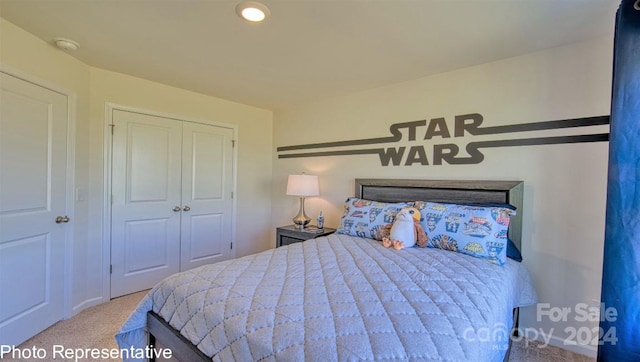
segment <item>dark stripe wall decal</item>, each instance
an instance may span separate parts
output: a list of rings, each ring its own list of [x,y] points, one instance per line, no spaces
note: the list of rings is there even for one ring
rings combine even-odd
[[[551,121],[532,123],[487,127],[483,128],[478,128],[478,133],[471,133],[475,135],[480,135],[508,133],[557,129],[579,127],[583,127],[609,124],[609,116],[599,116],[595,117],[581,118],[574,119]]]
[[[374,148],[376,149],[353,150],[335,151],[313,152],[304,153],[290,154],[279,155],[279,158],[291,158],[314,157],[337,156],[356,155],[379,154],[385,150],[380,148]]]
[[[277,148],[279,159],[314,157],[361,155],[378,155],[382,166],[438,165],[446,164],[479,164],[485,159],[480,149],[487,148],[527,146],[597,142],[606,142],[610,138],[608,133],[547,137],[503,139],[504,140],[469,142],[465,148],[467,156],[458,156],[461,152],[459,145],[452,143],[444,143],[434,144],[430,141],[435,137],[445,140],[454,137],[476,136],[573,128],[597,126],[609,124],[609,116],[601,116],[499,126],[481,127],[484,117],[478,113],[454,116],[454,125],[452,133],[444,118],[439,118],[392,124],[389,129],[391,136],[385,137],[329,142],[302,145],[286,146]],[[407,134],[407,141],[423,140],[428,142],[422,145],[376,148],[337,150],[322,150],[309,152],[305,150],[396,143],[403,141],[403,129]],[[287,151],[304,151],[292,153]]]
[[[392,124],[390,128],[391,136],[378,138],[343,141],[320,143],[304,145],[288,146],[276,148],[278,152],[285,151],[306,149],[338,147],[359,145],[374,144],[387,143],[400,141],[402,138],[402,134],[400,130],[404,128],[413,129],[416,127],[426,125],[426,120],[401,123]]]

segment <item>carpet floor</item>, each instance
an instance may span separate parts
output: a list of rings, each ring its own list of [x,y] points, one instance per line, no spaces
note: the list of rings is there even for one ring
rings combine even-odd
[[[147,291],[144,291],[117,298],[97,306],[86,309],[70,319],[61,321],[57,323],[20,345],[17,349],[44,349],[51,357],[53,345],[60,345],[67,349],[73,349],[77,348],[84,349],[115,349],[117,346],[113,336],[117,330],[135,308]],[[509,361],[518,362],[591,362],[595,359],[552,346],[541,347],[539,342],[524,339],[513,343]],[[6,354],[1,361],[44,361],[39,358],[19,358],[15,359]],[[58,358],[54,361],[73,361],[73,359],[66,360]],[[119,361],[117,360],[102,359],[98,361]],[[82,361],[90,361],[86,359]]]

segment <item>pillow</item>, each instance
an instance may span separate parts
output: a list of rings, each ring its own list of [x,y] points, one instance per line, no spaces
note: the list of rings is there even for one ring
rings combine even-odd
[[[356,198],[348,198],[344,205],[344,213],[341,219],[340,227],[337,229],[336,233],[381,240],[382,238],[379,231],[385,226],[394,222],[396,214],[404,207],[413,205],[413,202],[392,203],[388,203]]]
[[[496,265],[504,265],[507,256],[508,230],[511,215],[515,215],[515,207],[506,204],[486,205],[469,204],[465,205],[425,202],[418,201],[414,203],[414,207],[421,211],[422,216],[421,223],[429,239],[427,247],[437,248],[454,251],[481,258],[485,258]]]
[[[509,258],[518,262],[522,262],[523,259],[521,254],[518,248],[517,247],[509,237],[507,240],[507,258]]]

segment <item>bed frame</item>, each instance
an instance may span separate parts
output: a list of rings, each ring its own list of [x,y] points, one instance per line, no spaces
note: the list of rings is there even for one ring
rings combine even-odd
[[[419,200],[426,201],[456,203],[488,203],[511,204],[517,208],[517,215],[511,218],[509,230],[509,237],[520,250],[521,244],[523,189],[523,181],[499,181],[421,180],[391,179],[355,179],[355,196],[360,198],[388,202],[415,201]],[[211,360],[155,313],[149,311],[147,326],[149,334],[149,344],[156,347],[169,348],[173,351],[173,356],[180,361],[207,361]],[[514,309],[514,331],[517,331],[518,310]],[[504,360],[508,362],[511,346],[511,342]]]

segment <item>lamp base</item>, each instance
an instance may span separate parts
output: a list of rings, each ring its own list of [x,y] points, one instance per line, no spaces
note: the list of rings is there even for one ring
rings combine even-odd
[[[292,219],[295,226],[296,225],[298,228],[303,229],[311,220],[306,214],[304,208],[304,203],[305,197],[300,197],[300,208],[298,214]]]

